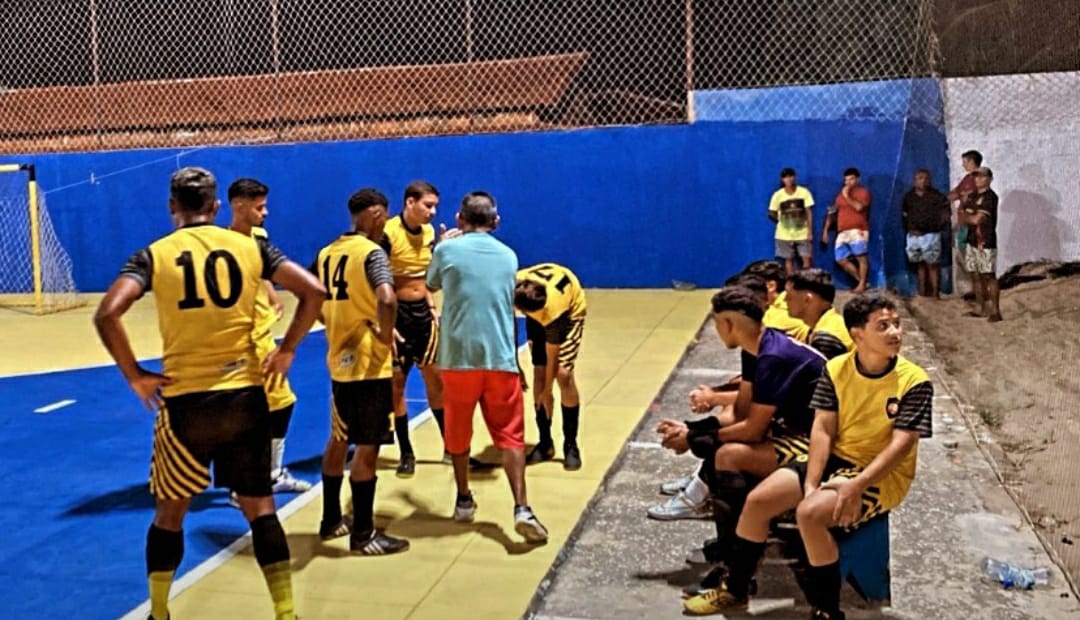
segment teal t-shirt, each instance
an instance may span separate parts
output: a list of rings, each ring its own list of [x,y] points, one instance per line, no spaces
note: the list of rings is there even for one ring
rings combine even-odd
[[[444,292],[439,331],[438,365],[443,369],[458,370],[489,370],[517,372],[513,297],[518,261],[514,251],[488,233],[471,231],[458,238],[440,242],[436,247],[426,275],[427,287]]]

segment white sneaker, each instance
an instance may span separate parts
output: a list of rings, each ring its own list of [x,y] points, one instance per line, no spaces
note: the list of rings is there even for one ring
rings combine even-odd
[[[514,519],[515,517],[515,531],[526,539],[529,543],[542,543],[547,541],[548,537],[548,531],[537,518],[529,506],[520,506],[515,508]]]
[[[685,493],[680,492],[665,502],[648,508],[647,513],[649,518],[660,520],[708,519],[712,517],[711,503],[707,498],[699,504],[695,504],[688,499]]]
[[[676,495],[685,490],[691,483],[693,479],[693,475],[688,475],[672,481],[665,482],[660,485],[660,494],[672,496]]]
[[[312,489],[312,484],[306,481],[293,477],[287,468],[282,468],[281,472],[278,477],[273,481],[272,491],[275,493],[302,493]]]
[[[474,521],[477,504],[471,493],[468,502],[463,502],[457,501],[455,504],[453,519],[457,522],[462,523],[470,523]]]

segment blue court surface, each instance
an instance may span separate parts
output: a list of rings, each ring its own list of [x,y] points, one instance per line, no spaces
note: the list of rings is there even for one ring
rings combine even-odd
[[[153,415],[142,408],[116,368],[111,366],[0,379],[0,460],[5,498],[0,508],[0,530],[5,533],[0,552],[0,603],[4,618],[117,618],[146,599],[144,543],[154,510],[146,482],[151,452]],[[299,477],[316,483],[319,479],[321,455],[329,430],[329,380],[324,361],[326,346],[324,333],[313,333],[301,344],[289,378],[299,399],[289,430],[286,453],[287,466]],[[228,506],[226,490],[213,489],[195,499],[185,524],[185,555],[177,576],[192,569],[246,533],[247,525],[239,511]],[[407,387],[410,419],[427,409],[420,373],[412,372]],[[45,413],[34,413],[35,409],[70,398],[76,403]],[[277,495],[279,508],[295,496]]]

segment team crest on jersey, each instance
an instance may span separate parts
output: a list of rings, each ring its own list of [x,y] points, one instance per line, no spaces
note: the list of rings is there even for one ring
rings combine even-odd
[[[896,397],[891,397],[887,400],[886,407],[886,412],[887,416],[891,419],[895,419],[899,413],[900,405],[900,399]]]
[[[356,362],[356,358],[355,354],[351,353],[345,353],[339,358],[338,363],[338,368],[347,368],[353,366]]]

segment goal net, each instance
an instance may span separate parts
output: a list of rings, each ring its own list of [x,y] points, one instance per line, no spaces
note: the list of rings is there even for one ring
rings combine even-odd
[[[16,164],[0,164],[0,307],[41,314],[59,311],[80,306],[85,303],[77,293],[72,273],[72,262],[56,235],[42,194],[37,187],[33,166]]]

